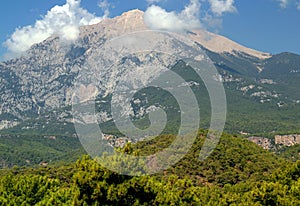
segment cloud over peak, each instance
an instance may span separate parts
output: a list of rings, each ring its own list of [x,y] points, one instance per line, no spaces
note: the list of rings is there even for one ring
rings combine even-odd
[[[234,5],[234,0],[190,0],[189,4],[180,12],[178,13],[174,11],[168,12],[164,9],[154,4],[156,2],[160,2],[160,0],[148,0],[146,1],[152,5],[145,11],[145,22],[147,26],[153,29],[157,29],[173,31],[180,31],[197,29],[205,27],[202,25],[209,22],[210,26],[215,25],[221,22],[219,18],[221,16],[225,13],[229,13],[236,12],[237,10]],[[201,10],[201,3],[208,3],[210,7],[210,15],[205,11]]]
[[[48,11],[46,15],[32,25],[17,28],[4,44],[8,51],[7,57],[14,57],[18,56],[26,51],[34,44],[41,42],[49,37],[53,35],[58,35],[63,42],[73,42],[78,38],[80,31],[80,26],[89,25],[97,23],[110,14],[108,9],[110,6],[108,0],[103,0],[98,3],[98,5],[104,12],[104,17],[98,17],[84,9],[80,6],[81,0],[66,0],[65,4],[61,6],[57,5]],[[168,11],[155,4],[163,2],[167,0],[145,0],[149,6],[145,12],[144,17],[145,22],[149,28],[161,30],[178,31],[182,31],[198,29],[205,27],[204,25],[217,25],[221,22],[220,17],[227,12],[235,12],[237,11],[234,5],[234,0],[190,0],[188,4],[179,12],[173,11]],[[208,12],[203,9],[202,4],[206,4],[210,8]],[[276,0],[284,2],[288,0]]]
[[[17,56],[28,50],[33,44],[41,42],[46,39],[52,35],[59,35],[62,40],[67,41],[73,41],[77,39],[79,35],[79,27],[81,26],[94,24],[100,22],[104,17],[97,17],[86,10],[80,7],[81,0],[67,0],[65,5],[59,6],[54,6],[41,20],[37,20],[33,26],[30,25],[19,28],[18,27],[15,31],[10,37],[3,45],[7,48],[9,52],[8,56]],[[108,11],[106,7],[105,16],[108,15]]]
[[[211,4],[211,9],[213,13],[219,16],[223,15],[223,14],[228,12],[231,13],[236,12],[237,10],[234,5],[234,0],[209,0],[210,6]]]
[[[185,7],[180,13],[177,13],[173,11],[172,12],[168,12],[164,9],[160,7],[155,5],[151,5],[146,11],[144,15],[144,19],[147,26],[153,29],[164,30],[175,31],[179,31],[196,29],[201,28],[201,24],[198,17],[200,10],[200,3],[196,0],[191,0],[190,4]]]

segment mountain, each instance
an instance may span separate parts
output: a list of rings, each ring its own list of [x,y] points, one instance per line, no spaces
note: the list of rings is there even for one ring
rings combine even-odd
[[[76,42],[62,42],[58,36],[53,36],[38,44],[33,45],[23,56],[0,64],[0,106],[0,112],[1,128],[13,127],[22,131],[28,127],[32,128],[32,120],[37,119],[36,126],[41,122],[54,122],[59,120],[62,124],[71,124],[73,120],[70,110],[74,85],[78,79],[83,79],[87,76],[93,76],[99,83],[98,87],[82,88],[81,95],[86,97],[95,96],[101,102],[100,109],[100,121],[110,127],[111,116],[108,103],[116,87],[116,82],[123,77],[129,68],[135,67],[144,68],[150,64],[165,65],[166,68],[172,69],[184,75],[194,92],[205,95],[201,88],[205,86],[201,80],[193,79],[193,73],[186,70],[186,66],[175,58],[173,60],[170,56],[152,52],[140,54],[134,54],[120,58],[124,51],[120,48],[115,51],[111,50],[111,46],[119,47],[111,43],[120,37],[134,35],[149,29],[143,20],[144,12],[137,10],[132,10],[112,19],[105,19],[98,24],[82,27],[80,36]],[[228,121],[226,127],[227,131],[265,132],[289,130],[293,131],[297,129],[299,125],[297,118],[300,100],[299,93],[299,69],[300,56],[296,54],[285,53],[274,55],[249,49],[222,36],[205,31],[186,31],[184,35],[186,39],[197,44],[202,51],[207,55],[220,74],[217,78],[224,83],[228,101]],[[141,41],[148,47],[156,47],[168,52],[179,48],[188,55],[191,47],[169,39],[168,33],[148,34],[149,41]],[[159,103],[161,96],[146,105],[135,105],[135,109],[124,112],[137,116],[144,116],[150,108],[150,103]],[[158,71],[153,72],[149,77],[141,71],[135,70],[129,81],[139,78],[143,81],[147,81],[156,75]],[[204,109],[204,114],[209,114],[209,102],[198,97],[198,101],[203,101]],[[37,126],[39,130],[51,126],[43,125]],[[139,95],[135,98],[136,102],[143,101]],[[174,104],[173,100],[166,97],[165,101]],[[104,63],[114,65],[106,69]],[[251,110],[252,114],[246,116]],[[262,123],[263,126],[256,126]],[[154,90],[152,94],[157,94]],[[204,127],[208,125],[204,123]]]
[[[252,140],[263,141],[273,144],[275,134],[294,134],[278,136],[274,142],[280,144],[290,140],[293,144],[299,135],[300,87],[300,56],[292,53],[284,53],[272,55],[247,48],[219,35],[204,31],[186,31],[179,35],[166,32],[149,31],[143,20],[143,12],[134,10],[112,19],[106,19],[98,24],[82,27],[80,36],[76,42],[62,42],[58,36],[53,36],[38,44],[34,45],[21,57],[0,64],[0,202],[4,205],[209,205],[300,205],[300,162],[292,163],[300,158],[300,145],[295,145],[289,148],[279,145],[277,152],[268,151],[247,140],[244,136],[252,136]],[[188,104],[183,111],[180,102],[172,92],[176,90],[183,96],[194,93],[195,99],[186,99],[198,103],[201,119],[200,128],[208,129],[211,118],[212,110],[209,90],[206,86],[206,82],[224,86],[227,100],[227,118],[224,130],[234,135],[223,133],[217,145],[210,144],[207,130],[198,130],[193,143],[187,153],[180,147],[169,147],[176,141],[184,146],[189,135],[177,137],[182,120],[181,116],[184,112],[194,124],[194,104]],[[100,150],[98,142],[106,141],[110,145],[109,149],[128,154],[132,157],[139,156],[138,162],[108,154],[104,157],[108,165],[115,169],[117,163],[121,163],[122,169],[136,167],[141,174],[162,164],[159,153],[170,148],[166,163],[185,153],[180,160],[157,174],[134,177],[119,174],[105,168],[87,156],[74,162],[79,157],[86,153],[84,143],[75,130],[74,124],[95,123],[94,110],[103,134],[101,141],[97,132],[84,125],[85,131],[97,137],[95,144],[91,144],[92,149]],[[129,115],[134,126],[144,130],[149,128],[154,131],[161,128],[152,127],[151,115],[162,108],[165,112],[168,121],[161,135],[153,137],[148,134],[137,139],[124,135],[118,128],[112,114],[115,112],[122,117]],[[216,146],[209,157],[203,160],[198,159],[207,142],[208,148]],[[139,89],[148,83],[163,85],[164,89],[153,86]],[[111,105],[124,106],[129,102],[125,110],[117,110]],[[148,157],[146,164],[141,166],[139,160]],[[197,72],[202,71],[206,76],[199,77]],[[252,134],[263,135],[263,139]],[[181,77],[180,81],[175,81],[177,76]],[[130,94],[123,98],[122,94]]]

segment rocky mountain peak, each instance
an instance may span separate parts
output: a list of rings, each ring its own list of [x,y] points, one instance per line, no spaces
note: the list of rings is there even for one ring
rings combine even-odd
[[[133,18],[131,17],[143,18],[144,14],[144,12],[138,9],[134,9],[123,13],[121,16],[122,17],[128,17]]]
[[[121,15],[113,18],[109,18],[105,19],[97,24],[93,25],[85,26],[81,28],[81,32],[80,36],[81,38],[85,38],[87,36],[95,35],[99,36],[104,36],[107,38],[112,38],[128,33],[137,31],[146,30],[148,29],[144,22],[144,12],[137,9],[135,10],[130,10],[132,11],[125,12]]]
[[[55,108],[69,106],[71,102],[72,90],[71,88],[79,73],[84,77],[87,74],[99,74],[96,79],[103,84],[99,91],[106,95],[113,92],[114,87],[117,77],[123,76],[121,72],[126,69],[125,62],[130,69],[130,64],[141,65],[148,61],[163,63],[163,65],[171,65],[173,60],[165,56],[159,58],[153,53],[146,54],[143,56],[127,56],[121,61],[120,66],[124,69],[121,71],[118,66],[105,70],[104,66],[100,68],[100,63],[108,65],[118,62],[117,57],[121,54],[122,48],[117,51],[111,52],[112,47],[118,45],[118,41],[111,47],[111,40],[126,34],[136,33],[143,45],[151,46],[170,53],[175,50],[185,51],[189,50],[172,41],[164,35],[159,33],[155,34],[150,32],[141,33],[136,31],[142,31],[149,30],[144,21],[144,12],[139,10],[133,10],[124,13],[120,16],[113,18],[107,18],[97,24],[81,27],[81,32],[77,42],[63,43],[57,36],[53,36],[42,42],[33,46],[23,57],[6,62],[0,64],[0,81],[2,82],[0,90],[0,114],[10,114],[21,119],[25,118],[34,114],[38,115],[45,111],[51,110]],[[265,72],[265,65],[272,67],[277,62],[279,57],[269,59],[269,54],[253,50],[245,47],[222,36],[202,30],[188,32],[186,37],[198,43],[208,50],[207,53],[214,53],[209,56],[216,65],[225,70],[235,72],[235,74],[253,75],[257,75],[257,69],[258,63]],[[290,70],[298,72],[297,66],[298,58],[293,57],[294,60]],[[265,80],[269,78],[268,74],[263,72]],[[136,79],[140,79],[143,77],[137,73]],[[86,65],[96,69],[93,71]],[[133,35],[128,35],[129,40]],[[282,64],[282,68],[287,67]]]
[[[128,33],[138,31],[145,30],[149,29],[144,21],[144,12],[140,10],[137,9],[125,12],[121,15],[114,18],[110,18],[106,19],[99,23],[91,26],[87,26],[82,29],[82,36],[84,36],[94,32],[100,32],[102,35],[104,32],[107,37],[112,37],[117,36]],[[220,53],[229,53],[234,55],[237,53],[243,53],[247,55],[261,59],[266,59],[271,57],[271,55],[267,53],[258,51],[248,48],[233,41],[223,36],[209,32],[205,30],[197,30],[195,31],[189,32],[188,38],[200,44],[207,49],[213,52]]]

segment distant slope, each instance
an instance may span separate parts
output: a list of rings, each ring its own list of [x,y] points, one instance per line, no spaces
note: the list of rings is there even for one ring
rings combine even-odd
[[[199,30],[191,32],[189,37],[196,42],[200,44],[205,48],[213,52],[221,54],[228,53],[234,55],[237,53],[240,53],[246,55],[250,57],[254,57],[260,59],[267,59],[271,57],[271,54],[254,50],[241,45],[223,36],[219,35],[203,30]]]
[[[271,79],[272,79],[279,84],[274,85],[274,89],[281,93],[285,94],[286,97],[297,101],[300,100],[300,89],[299,91],[300,85],[300,55],[295,54],[291,53],[280,53],[282,54],[275,55],[271,58],[265,61],[264,65],[264,69],[261,74],[261,77]]]
[[[1,135],[0,142],[0,168],[10,168],[14,166],[21,166],[32,167],[42,163],[45,164],[53,164],[62,162],[66,163],[74,161],[85,153],[78,139],[73,137],[59,136],[55,136],[47,135],[49,136],[37,135],[11,135]]]

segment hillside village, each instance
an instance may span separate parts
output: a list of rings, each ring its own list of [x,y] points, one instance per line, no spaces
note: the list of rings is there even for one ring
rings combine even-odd
[[[286,146],[288,147],[300,144],[300,134],[293,134],[289,135],[275,135],[274,140],[269,138],[262,137],[258,137],[254,136],[248,137],[248,140],[262,147],[267,150],[271,150],[275,148],[277,146]]]

